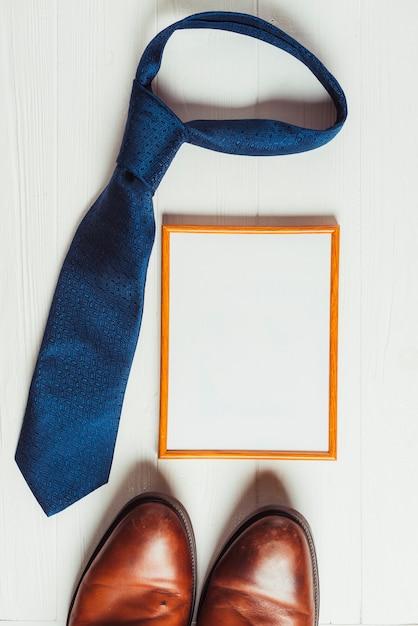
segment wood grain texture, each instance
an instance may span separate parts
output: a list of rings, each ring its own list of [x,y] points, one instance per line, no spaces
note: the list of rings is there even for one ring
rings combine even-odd
[[[338,462],[206,459],[158,459],[160,300],[160,241],[158,237],[150,262],[141,335],[127,390],[110,483],[57,517],[46,520],[17,471],[13,458],[34,363],[60,265],[77,224],[109,178],[120,145],[135,68],[146,44],[159,29],[189,14],[205,10],[238,10],[235,0],[18,0],[0,0],[0,121],[1,163],[0,296],[0,620],[6,625],[65,624],[69,600],[87,558],[120,508],[135,494],[151,489],[170,492],[181,500],[191,516],[197,540],[199,588],[213,559],[229,533],[256,507],[276,501],[296,506],[312,525],[319,560],[322,624],[417,624],[418,499],[416,493],[418,435],[417,210],[416,22],[418,11],[416,0],[404,0],[396,5],[378,0],[242,0],[238,8],[275,23],[312,50],[341,82],[349,101],[349,118],[341,135],[318,151],[288,157],[258,158],[235,157],[183,145],[154,197],[158,234],[162,222],[213,219],[216,224],[266,222],[273,217],[335,216],[340,226],[339,338],[338,347]],[[255,42],[212,32],[176,34],[168,44],[155,89],[182,118],[275,115],[323,127],[333,115],[320,86],[288,58]]]
[[[45,522],[27,488],[16,472],[13,456],[26,399],[21,389],[28,386],[40,339],[39,328],[43,326],[47,305],[42,299],[49,296],[51,268],[55,260],[56,133],[56,19],[55,8],[42,1],[23,1],[18,7],[12,2],[1,3],[0,40],[2,95],[0,102],[0,134],[2,138],[1,199],[2,224],[1,233],[1,327],[0,421],[1,431],[0,552],[1,556],[0,615],[1,619],[38,620],[56,619],[56,596],[45,591],[54,587],[56,578],[55,543],[55,522]]]
[[[373,33],[371,38],[363,36],[364,54],[369,59],[362,78],[364,93],[364,125],[362,137],[362,158],[364,177],[362,188],[362,272],[361,278],[363,311],[362,370],[362,398],[363,410],[362,431],[363,463],[362,482],[364,618],[382,623],[398,623],[416,622],[418,613],[415,566],[418,553],[418,536],[415,530],[418,523],[418,500],[416,486],[418,438],[418,328],[415,315],[418,310],[417,253],[416,239],[418,224],[416,183],[418,120],[415,109],[416,87],[412,79],[416,57],[413,22],[418,14],[418,7],[411,1],[402,3],[402,9],[391,16],[387,6],[372,3],[364,13],[363,30]],[[388,23],[398,42],[389,52],[381,28]]]

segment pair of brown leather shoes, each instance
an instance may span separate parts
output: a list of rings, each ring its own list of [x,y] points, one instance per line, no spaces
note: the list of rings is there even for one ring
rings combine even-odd
[[[131,624],[137,626],[189,626],[192,622],[196,591],[196,550],[192,527],[187,513],[177,500],[161,494],[152,493],[138,496],[123,509],[103,538],[86,568],[77,587],[68,616],[67,626],[119,626]],[[317,566],[312,536],[307,521],[293,509],[272,506],[259,510],[244,522],[231,537],[219,555],[204,585],[197,614],[197,626],[317,626],[319,597]]]

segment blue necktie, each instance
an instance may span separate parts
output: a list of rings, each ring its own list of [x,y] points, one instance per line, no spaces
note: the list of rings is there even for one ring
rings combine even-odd
[[[250,15],[225,12],[209,12],[190,16],[161,31],[148,45],[140,61],[133,87],[127,123],[115,171],[106,188],[80,224],[63,265],[56,289],[33,377],[15,459],[29,486],[47,515],[59,512],[108,481],[125,390],[141,324],[147,268],[155,233],[152,197],[171,162],[183,142],[230,154],[260,156],[292,154],[318,148],[333,139],[343,126],[347,113],[346,97],[337,81],[314,55],[292,38],[271,24]],[[201,120],[184,123],[152,92],[151,83],[159,69],[165,44],[176,29],[218,29],[238,33],[258,39],[288,52],[307,66],[328,92],[336,108],[336,124],[324,130],[313,130],[274,120],[262,119],[236,120]]]

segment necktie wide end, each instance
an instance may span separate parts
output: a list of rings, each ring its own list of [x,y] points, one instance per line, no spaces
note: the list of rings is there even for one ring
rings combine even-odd
[[[64,486],[53,481],[51,475],[48,476],[48,482],[44,481],[40,483],[38,474],[33,476],[33,469],[28,462],[25,454],[21,452],[18,446],[15,457],[15,461],[25,481],[35,498],[47,517],[51,517],[56,514],[66,509],[99,488],[107,484],[108,479],[104,480],[99,484],[94,485],[90,483],[79,484],[75,487]],[[59,474],[60,478],[63,475]]]

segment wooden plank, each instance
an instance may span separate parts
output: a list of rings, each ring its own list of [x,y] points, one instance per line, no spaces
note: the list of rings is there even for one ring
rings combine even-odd
[[[14,462],[14,454],[22,420],[36,352],[41,338],[47,306],[45,299],[51,276],[51,263],[55,256],[55,238],[56,98],[56,18],[55,5],[41,0],[23,0],[23,3],[3,2],[1,6],[0,35],[0,59],[2,82],[2,96],[0,100],[0,135],[3,154],[0,181],[2,224],[0,231],[2,260],[1,285],[1,335],[2,355],[0,377],[1,410],[0,505],[0,550],[2,563],[0,573],[0,620],[17,620],[32,619],[44,622],[54,619],[56,610],[54,588],[56,576],[55,549],[55,521],[47,520],[29,490]]]
[[[362,301],[362,379],[363,401],[362,461],[363,515],[363,619],[371,623],[416,623],[418,612],[416,564],[418,557],[418,504],[416,490],[418,435],[417,418],[418,396],[418,333],[416,314],[418,309],[417,250],[418,215],[416,208],[416,187],[418,118],[416,114],[417,85],[411,78],[416,72],[416,41],[414,25],[417,15],[417,5],[411,0],[402,3],[401,10],[393,12],[381,2],[371,2],[363,13],[364,71],[362,82],[363,102],[362,127]],[[384,30],[393,34],[397,44],[389,45]]]

